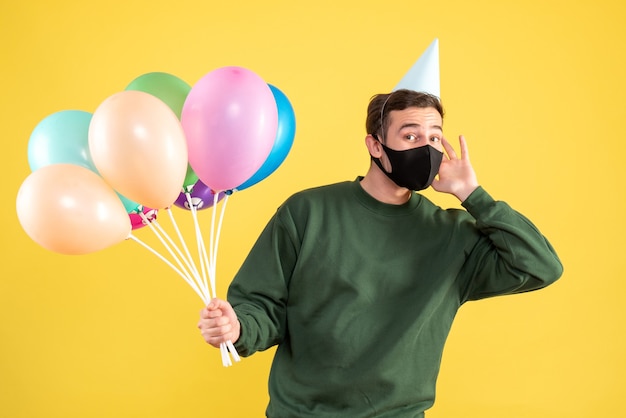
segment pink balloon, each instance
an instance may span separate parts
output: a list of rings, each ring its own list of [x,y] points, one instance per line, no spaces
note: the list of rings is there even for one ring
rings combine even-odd
[[[188,163],[187,154],[187,146],[182,126],[174,113],[163,101],[148,93],[130,90],[114,94],[101,103],[94,113],[89,128],[89,147],[93,161],[100,174],[114,189],[127,198],[142,205],[156,209],[169,207],[179,195],[186,175]]]
[[[223,67],[208,73],[193,86],[185,101],[182,112],[181,121],[186,136],[189,155],[189,163],[202,182],[216,192],[231,190],[252,176],[263,164],[271,151],[276,135],[278,120],[277,106],[272,91],[264,80],[253,72],[242,67]]]
[[[157,210],[145,207],[141,210],[145,217],[145,220],[140,214],[136,213],[129,213],[129,219],[131,223],[132,229],[133,230],[139,229],[147,225],[147,223],[151,223],[152,221],[156,220],[158,214]]]
[[[27,177],[19,189],[16,206],[19,220],[26,233],[37,243],[43,247],[62,254],[85,254],[101,250],[127,239],[131,231],[131,227],[126,210],[114,190],[98,175],[86,168],[71,164],[52,164],[36,170]]]

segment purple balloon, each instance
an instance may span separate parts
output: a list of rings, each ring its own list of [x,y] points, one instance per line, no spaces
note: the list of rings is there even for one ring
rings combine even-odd
[[[190,193],[191,201],[196,210],[200,210],[209,208],[213,206],[215,201],[214,200],[215,195],[213,191],[201,181],[199,179],[193,187]],[[179,207],[190,211],[190,206],[187,197],[185,193],[181,193],[174,203],[174,204]],[[224,192],[218,194],[218,202],[224,197]]]

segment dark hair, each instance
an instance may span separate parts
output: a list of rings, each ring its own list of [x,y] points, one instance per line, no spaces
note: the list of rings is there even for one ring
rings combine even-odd
[[[396,110],[403,110],[411,107],[426,108],[431,107],[437,110],[443,119],[444,115],[444,110],[438,97],[431,94],[405,89],[400,89],[387,94],[378,94],[372,97],[368,106],[366,124],[366,133],[379,137],[382,141],[385,136],[381,134],[387,130],[389,123],[389,112]]]

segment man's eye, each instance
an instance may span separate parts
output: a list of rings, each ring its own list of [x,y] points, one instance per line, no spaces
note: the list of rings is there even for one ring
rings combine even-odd
[[[406,139],[410,141],[414,141],[417,140],[417,136],[413,134],[408,134],[407,136],[406,134]]]
[[[433,137],[432,137],[429,139],[433,142],[440,142],[440,138],[435,136]]]

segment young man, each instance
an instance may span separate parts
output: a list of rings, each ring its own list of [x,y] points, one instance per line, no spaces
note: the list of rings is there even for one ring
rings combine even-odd
[[[534,290],[547,286],[562,275],[562,265],[550,244],[530,221],[503,202],[495,200],[480,186],[470,162],[465,138],[460,137],[460,158],[444,137],[442,129],[443,110],[437,97],[408,90],[374,96],[368,107],[365,142],[372,161],[366,176],[352,181],[307,190],[290,197],[270,220],[229,288],[228,301],[215,299],[202,312],[198,326],[205,340],[215,347],[230,339],[244,357],[278,344],[269,379],[270,402],[266,412],[268,417],[421,417],[434,401],[436,380],[444,344],[457,310],[465,301]],[[439,208],[417,192],[431,186],[438,192],[454,194],[466,210]]]

